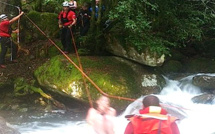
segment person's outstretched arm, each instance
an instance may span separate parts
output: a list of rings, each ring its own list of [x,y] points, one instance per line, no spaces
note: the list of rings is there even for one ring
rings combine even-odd
[[[25,12],[21,12],[20,14],[10,20],[9,21],[10,24],[18,20],[24,13]]]

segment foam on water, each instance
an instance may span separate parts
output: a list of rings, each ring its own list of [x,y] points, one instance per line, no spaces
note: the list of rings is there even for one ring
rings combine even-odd
[[[166,79],[168,84],[166,86],[158,96],[161,101],[161,105],[168,110],[170,114],[177,117],[181,119],[178,124],[181,134],[211,134],[215,132],[215,126],[214,128],[215,118],[215,104],[195,104],[191,101],[192,97],[196,96],[201,94],[200,89],[197,87],[191,84],[191,80],[194,75],[182,79],[179,81],[170,80]],[[90,134],[94,133],[91,127],[87,124],[85,120],[79,121],[69,121],[50,123],[38,122],[16,125],[16,128],[18,128],[22,134],[45,134],[49,133],[56,134],[86,134],[84,133]],[[128,122],[124,117],[125,115],[138,113],[138,110],[142,108],[141,102],[144,96],[142,96],[134,102],[130,104],[124,112],[119,116],[114,121],[116,128],[115,127],[116,134],[123,134],[123,133]],[[210,74],[213,75],[215,74]]]

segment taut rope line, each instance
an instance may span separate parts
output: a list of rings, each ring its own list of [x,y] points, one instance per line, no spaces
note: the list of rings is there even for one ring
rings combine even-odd
[[[37,25],[25,14],[24,14],[29,21],[45,36],[60,52],[65,56],[67,60],[71,63],[81,72],[83,76],[87,78],[91,83],[102,95],[112,98],[126,100],[131,101],[135,101],[136,99],[129,98],[123,97],[118,96],[110,95],[106,93],[97,86],[94,81],[89,78],[83,71],[81,64],[79,63],[80,64],[80,68],[70,59],[71,58],[67,56],[54,42],[54,41],[51,40]],[[5,5],[12,6],[18,9],[20,13],[21,9],[17,6],[16,6],[0,1],[0,3],[7,4]],[[188,110],[190,109],[181,108],[183,107],[179,107],[173,106],[176,108]],[[161,104],[168,107],[173,107],[167,104]],[[77,51],[77,49],[74,43],[75,50]],[[72,33],[73,42],[74,40],[73,34]],[[89,92],[89,90],[86,91]],[[92,101],[89,102],[92,103]],[[89,100],[91,100],[90,98]]]
[[[70,58],[70,57],[67,56],[54,42],[40,29],[29,17],[25,14],[24,14],[29,21],[45,36],[60,52],[65,56],[67,60],[75,66],[82,74],[84,76],[90,81],[88,82],[92,82],[91,83],[102,95],[112,98],[124,100],[131,101],[135,101],[136,99],[129,98],[123,97],[118,96],[110,95],[106,93],[98,87],[94,81],[86,75],[87,74],[83,72],[81,68],[76,65]]]
[[[83,71],[83,69],[80,59],[77,49],[74,37],[73,33],[71,29],[72,28],[69,28],[71,33],[73,44],[75,51],[79,64],[81,70]],[[89,102],[91,107],[93,107],[93,105],[91,97],[90,92],[87,86],[86,81],[86,80],[83,74],[82,75],[83,79],[85,88],[86,88],[86,90]]]

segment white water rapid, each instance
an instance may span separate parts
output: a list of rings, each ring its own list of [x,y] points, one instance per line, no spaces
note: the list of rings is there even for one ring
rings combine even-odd
[[[178,124],[181,134],[215,134],[215,124],[214,126],[215,118],[215,103],[211,104],[194,104],[191,100],[192,97],[202,94],[199,88],[191,84],[191,80],[193,76],[190,76],[177,81],[167,79],[167,84],[166,86],[158,96],[162,103],[160,104],[167,109],[170,114],[177,117],[181,119]],[[48,133],[55,134],[93,134],[92,129],[86,124],[85,120],[74,121],[66,120],[68,121],[51,122],[51,123],[40,121],[28,123],[23,123],[14,126],[23,134],[50,134]],[[123,134],[125,128],[127,124],[127,120],[123,117],[128,114],[137,113],[140,108],[142,108],[141,101],[144,96],[142,96],[136,101],[130,104],[124,112],[123,114],[117,117],[115,122],[116,130],[115,128],[116,134]]]

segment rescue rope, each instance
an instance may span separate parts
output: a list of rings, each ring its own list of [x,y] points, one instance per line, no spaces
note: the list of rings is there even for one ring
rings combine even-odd
[[[72,28],[69,28],[70,30],[73,43],[73,44],[75,51],[79,64],[80,69],[83,71],[83,69],[80,59],[77,49],[74,37],[73,33],[71,29]],[[86,80],[83,74],[82,75],[83,79],[85,88],[86,88],[86,90],[89,102],[91,107],[93,107],[93,105],[91,97],[90,92],[87,86],[86,81]]]
[[[135,99],[123,97],[118,96],[110,95],[106,93],[98,87],[98,86],[91,78],[86,75],[86,73],[84,73],[82,69],[75,64],[70,58],[70,57],[63,52],[54,42],[54,41],[51,40],[38,26],[25,14],[24,14],[29,21],[45,36],[59,51],[64,55],[62,56],[65,56],[67,60],[71,63],[81,72],[84,77],[85,75],[85,79],[86,77],[92,85],[103,95],[107,97],[113,98],[121,100],[133,101],[137,100]]]
[[[74,37],[72,33],[72,32],[71,30],[71,34],[74,46],[80,67],[77,66],[61,49],[43,32],[25,13],[24,14],[29,21],[46,37],[65,57],[70,63],[71,63],[81,72],[82,76],[86,77],[93,86],[103,95],[107,97],[118,99],[130,101],[135,101],[136,99],[129,98],[123,97],[118,96],[110,95],[106,93],[97,86],[94,82],[94,81],[89,78],[86,74],[86,73],[83,72],[83,69],[81,64],[80,59],[78,55],[77,49],[75,43]],[[17,8],[19,10],[19,14],[21,11],[20,7],[9,4],[5,2],[0,1],[0,3],[10,6]],[[91,107],[93,106],[92,99],[91,99],[89,90],[87,87],[87,93],[88,97]],[[162,104],[163,106],[172,107],[180,109],[190,110],[182,107],[172,106],[171,106],[167,104]],[[20,19],[18,22],[18,30],[20,26]],[[20,37],[17,35],[18,36],[17,39],[18,44],[20,40],[18,38]],[[86,79],[83,80],[86,81]],[[86,85],[86,82],[85,83]]]

